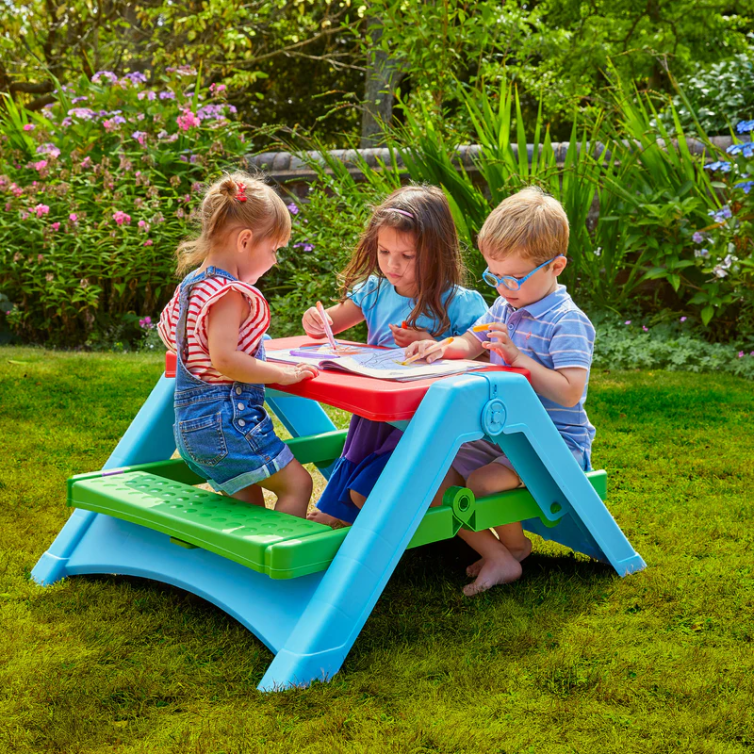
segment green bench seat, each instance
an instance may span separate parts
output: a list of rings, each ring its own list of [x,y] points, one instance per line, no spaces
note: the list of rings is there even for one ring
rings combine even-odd
[[[276,579],[294,578],[327,569],[348,532],[348,528],[334,530],[327,526],[265,508],[250,505],[222,495],[191,486],[202,481],[179,459],[166,462],[131,467],[122,470],[81,475],[69,480],[68,505],[102,513],[159,531],[169,536],[174,544],[190,548],[197,547],[210,551]],[[462,526],[477,531],[512,522],[538,518],[550,527],[558,524],[542,517],[541,510],[527,490],[519,489],[475,500],[470,490],[456,487],[447,492],[440,507],[429,508],[408,546],[413,547],[453,537]],[[602,499],[606,497],[606,472],[599,471],[586,474]]]

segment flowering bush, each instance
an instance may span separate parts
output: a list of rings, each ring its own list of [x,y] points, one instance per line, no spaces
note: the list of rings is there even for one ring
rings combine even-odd
[[[140,336],[137,324],[140,315],[157,314],[176,286],[174,250],[187,231],[201,198],[202,183],[245,153],[244,137],[220,86],[202,92],[193,69],[172,69],[168,78],[149,86],[146,77],[137,71],[120,78],[107,70],[56,91],[57,101],[37,114],[17,109],[10,99],[0,122],[0,291],[14,304],[6,320],[23,339],[75,346],[125,321],[131,329],[124,338]]]
[[[730,160],[719,160],[705,166],[721,178],[712,185],[723,192],[726,203],[720,210],[708,212],[713,222],[694,234],[696,264],[708,280],[706,284],[689,302],[702,307],[701,319],[705,325],[715,316],[724,314],[726,310],[738,306],[742,308],[746,318],[740,325],[744,333],[754,338],[754,190],[754,144],[749,141],[731,145],[727,150]],[[754,120],[740,122],[737,127],[738,134],[751,133],[754,128]]]

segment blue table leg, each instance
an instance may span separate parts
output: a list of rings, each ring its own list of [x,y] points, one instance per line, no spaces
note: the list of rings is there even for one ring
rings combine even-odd
[[[172,428],[174,421],[173,397],[175,380],[163,375],[140,410],[102,469],[114,469],[120,467],[169,459],[175,450]],[[66,565],[82,538],[99,514],[89,511],[75,510],[48,550],[43,554],[30,575],[38,583],[44,585],[51,584],[66,576]]]

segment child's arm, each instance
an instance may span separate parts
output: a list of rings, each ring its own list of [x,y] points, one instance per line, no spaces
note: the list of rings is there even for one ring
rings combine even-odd
[[[364,316],[361,309],[348,298],[347,300],[325,310],[332,329],[335,334],[348,329],[364,320]],[[316,307],[310,307],[304,314],[302,318],[302,326],[308,336],[314,338],[325,338],[325,333],[321,318]]]
[[[215,369],[228,378],[235,381],[258,384],[266,384],[275,383],[283,385],[293,384],[318,376],[318,370],[312,365],[301,364],[288,366],[277,365],[260,360],[238,350],[239,328],[248,315],[249,309],[248,303],[242,294],[236,291],[230,291],[213,304],[207,316],[207,335],[209,355]]]
[[[575,406],[582,396],[588,373],[587,368],[571,367],[559,369],[549,369],[521,352],[512,342],[508,334],[506,325],[498,323],[491,326],[487,332],[490,338],[495,338],[495,341],[485,341],[481,347],[494,351],[500,355],[508,365],[529,370],[532,386],[537,393],[565,407]]]
[[[442,358],[457,359],[474,359],[483,352],[483,347],[479,340],[467,331],[462,336],[454,337],[448,345],[437,348],[426,357],[427,364]],[[437,347],[438,343],[433,338],[412,343],[405,350],[406,359],[420,353],[422,357],[429,349]]]

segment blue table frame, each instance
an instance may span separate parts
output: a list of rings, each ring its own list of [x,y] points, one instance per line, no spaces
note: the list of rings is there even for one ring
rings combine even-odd
[[[559,523],[551,529],[536,518],[523,522],[526,529],[610,564],[621,577],[645,567],[576,462],[525,377],[514,373],[491,371],[452,376],[433,383],[410,421],[395,422],[406,432],[327,571],[285,581],[275,580],[204,550],[174,547],[165,534],[101,514],[76,509],[46,553],[41,557],[31,576],[44,586],[67,576],[104,573],[138,576],[168,583],[196,594],[220,607],[257,635],[276,654],[258,688],[268,691],[330,679],[340,668],[418,526],[461,443],[487,437],[498,443],[508,455],[548,521]],[[103,468],[107,470],[169,459],[176,450],[172,432],[174,380],[163,375]],[[295,438],[332,431],[335,427],[317,402],[269,389],[267,403]]]

